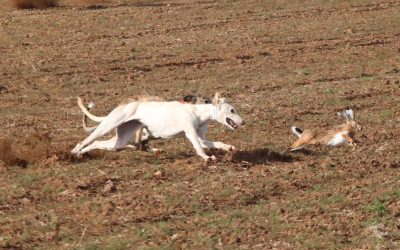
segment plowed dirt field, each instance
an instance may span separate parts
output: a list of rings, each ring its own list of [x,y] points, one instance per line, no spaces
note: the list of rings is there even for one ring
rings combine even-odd
[[[335,0],[284,1],[242,0],[109,1],[95,4],[83,4],[76,1],[61,1],[59,7],[42,10],[16,10],[1,0],[0,21],[0,247],[14,249],[211,249],[349,249],[400,249],[400,107],[400,1],[351,0]],[[77,95],[96,103],[93,113],[104,115],[125,98],[144,94],[157,95],[172,101],[188,94],[212,96],[218,90],[238,109],[247,124],[234,132],[211,122],[207,138],[235,145],[237,152],[206,151],[217,156],[217,162],[205,163],[195,153],[189,142],[183,138],[154,141],[150,145],[166,150],[160,156],[149,152],[126,150],[116,152],[94,151],[80,158],[71,157],[70,150],[86,136],[81,127],[81,114],[76,104]],[[352,107],[363,129],[356,134],[357,146],[354,150],[348,145],[336,148],[312,147],[296,152],[283,152],[295,139],[289,127],[329,129],[343,122],[335,113],[347,107]]]

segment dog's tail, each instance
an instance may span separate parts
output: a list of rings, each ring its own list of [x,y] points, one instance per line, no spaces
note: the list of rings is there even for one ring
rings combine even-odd
[[[89,127],[88,124],[87,117],[84,113],[82,119],[82,123],[83,129],[84,129],[86,133],[90,133],[94,131],[97,127],[98,126]],[[89,111],[95,106],[93,102],[92,102],[88,104],[87,109]]]
[[[301,129],[295,126],[292,126],[291,129],[294,134],[298,137],[300,138],[303,132]]]
[[[96,122],[100,122],[104,120],[107,117],[102,117],[96,116],[90,113],[88,109],[87,109],[83,103],[83,99],[78,96],[77,101],[77,103],[79,107],[84,114],[86,116],[92,120]]]

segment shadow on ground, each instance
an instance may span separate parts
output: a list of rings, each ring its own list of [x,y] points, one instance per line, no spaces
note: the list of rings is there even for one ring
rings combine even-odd
[[[263,149],[258,149],[246,151],[241,151],[233,152],[229,160],[236,163],[247,162],[253,164],[265,164],[271,162],[292,162],[297,160],[297,158],[292,156],[285,152],[276,152],[271,150],[267,148],[261,148]]]

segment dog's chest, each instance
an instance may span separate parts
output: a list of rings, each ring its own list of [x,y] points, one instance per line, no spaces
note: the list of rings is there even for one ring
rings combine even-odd
[[[158,123],[148,122],[144,122],[144,123],[150,132],[152,137],[157,138],[172,138],[180,136],[182,136],[184,133],[183,129],[179,126],[170,121],[165,121],[163,122]]]
[[[151,137],[158,138],[171,138],[178,137],[184,135],[185,128],[181,125],[183,124],[172,118],[168,118],[160,119],[164,116],[160,115],[162,116],[156,117],[157,116],[147,117],[141,120],[142,123],[145,124],[151,135]]]
[[[187,106],[177,103],[162,103],[152,102],[141,104],[136,112],[135,117],[146,126],[150,133],[152,137],[157,138],[171,138],[178,137],[184,135],[184,131],[196,130],[198,125],[195,117],[189,108],[191,106]]]

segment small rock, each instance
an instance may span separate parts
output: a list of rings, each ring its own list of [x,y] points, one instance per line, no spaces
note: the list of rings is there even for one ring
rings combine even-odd
[[[104,206],[103,211],[103,215],[109,215],[115,210],[116,206],[113,202],[110,201]]]
[[[27,198],[26,197],[21,199],[21,203],[25,204],[29,204],[31,201]]]
[[[171,240],[173,240],[173,241],[177,239],[178,238],[178,234],[176,233],[171,236]]]
[[[366,229],[367,232],[373,235],[379,239],[383,239],[388,237],[389,235],[387,231],[385,229],[383,224],[375,224],[377,225],[372,225]]]
[[[156,178],[163,178],[165,176],[165,172],[162,170],[158,170],[152,175]]]
[[[3,93],[8,93],[8,89],[4,86],[0,85],[0,94]]]
[[[102,191],[102,192],[107,193],[114,192],[116,189],[116,187],[112,180],[108,180],[104,186],[103,190]]]
[[[82,180],[75,186],[80,189],[85,190],[89,189],[90,185],[90,182],[86,180]]]

